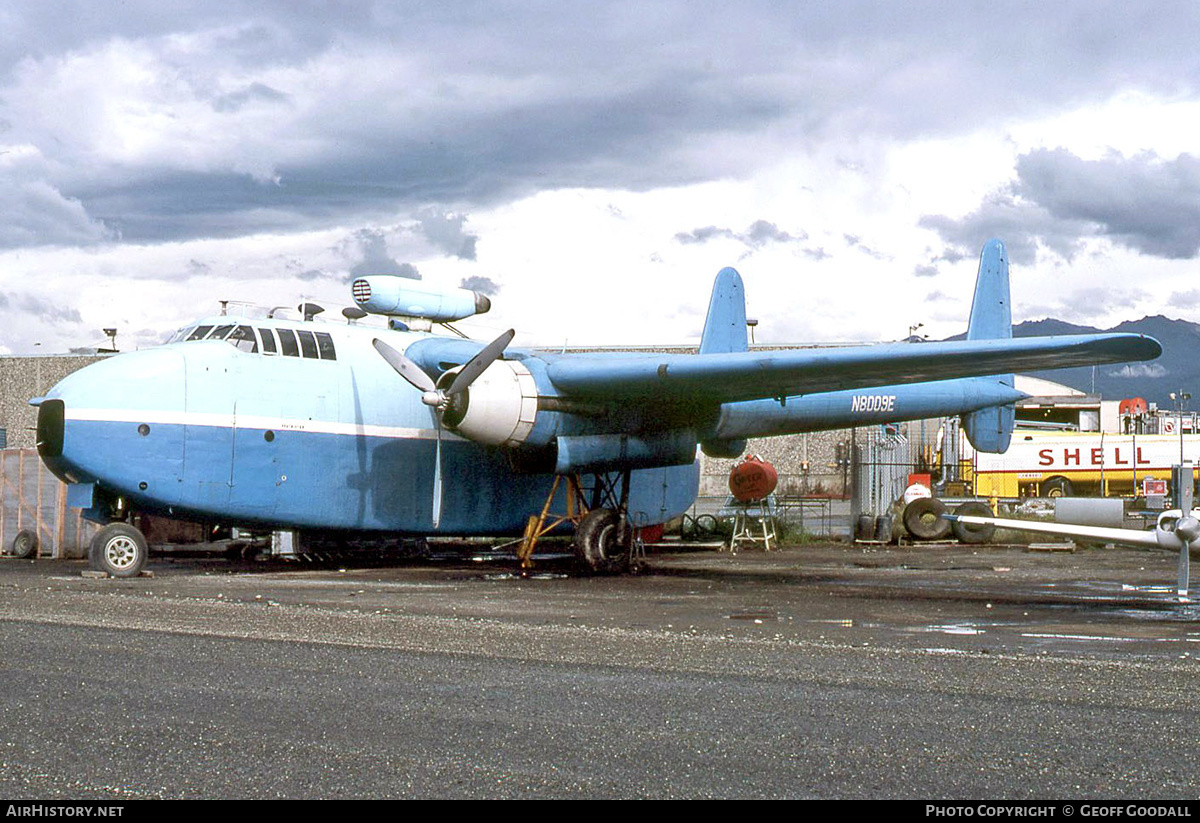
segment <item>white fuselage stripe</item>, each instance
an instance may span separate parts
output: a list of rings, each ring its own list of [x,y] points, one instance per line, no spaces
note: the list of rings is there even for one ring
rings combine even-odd
[[[385,426],[335,421],[302,419],[255,415],[240,415],[216,413],[156,410],[102,409],[76,408],[67,409],[65,418],[70,421],[102,422],[159,425],[176,425],[287,431],[299,431],[308,433],[405,439],[436,439],[438,433],[432,428]],[[463,439],[449,431],[442,431],[442,437],[449,439]]]

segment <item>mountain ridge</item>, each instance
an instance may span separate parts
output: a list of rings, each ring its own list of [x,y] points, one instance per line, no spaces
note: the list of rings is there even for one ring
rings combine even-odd
[[[1171,392],[1187,392],[1194,397],[1184,408],[1192,411],[1200,407],[1200,324],[1153,314],[1134,321],[1125,321],[1109,329],[1079,325],[1052,318],[1023,322],[1013,326],[1013,337],[1043,336],[1113,332],[1143,334],[1153,337],[1163,344],[1163,353],[1158,359],[1145,362],[1029,372],[1031,375],[1099,395],[1105,400],[1118,400],[1130,397],[1141,397],[1163,409],[1175,409],[1177,404],[1168,397]],[[966,338],[963,334],[948,339],[954,340]]]

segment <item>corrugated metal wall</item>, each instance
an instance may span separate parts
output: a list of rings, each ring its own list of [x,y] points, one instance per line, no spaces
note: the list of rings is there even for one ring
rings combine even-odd
[[[0,536],[6,553],[10,549],[14,538],[23,529],[35,531],[39,542],[38,557],[77,558],[86,556],[87,546],[98,527],[82,518],[79,510],[66,506],[66,485],[45,468],[34,449],[5,449],[0,452]]]

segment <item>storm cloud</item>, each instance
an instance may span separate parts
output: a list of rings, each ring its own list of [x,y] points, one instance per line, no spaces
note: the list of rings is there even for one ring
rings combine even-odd
[[[1169,259],[1190,259],[1200,255],[1200,159],[1186,153],[1170,161],[1147,152],[1130,158],[1116,154],[1097,160],[1084,160],[1065,149],[1029,151],[1017,158],[1015,182],[984,200],[974,212],[957,219],[939,215],[925,215],[919,225],[936,230],[949,245],[948,256],[965,255],[991,237],[1004,237],[1013,263],[1033,265],[1039,245],[1069,260],[1082,250],[1086,238],[1101,238],[1147,255]]]
[[[1200,254],[1200,159],[1186,153],[1170,161],[1148,152],[1130,158],[1116,155],[1088,162],[1063,149],[1035,151],[1018,158],[1016,193],[1039,206],[1054,220],[1075,224],[1091,224],[1098,235],[1145,254],[1172,259],[1191,259]]]
[[[115,8],[19,1],[4,20],[9,35],[0,47],[0,119],[12,125],[3,142],[34,147],[47,158],[41,199],[33,189],[11,205],[26,230],[0,238],[9,244],[46,242],[45,237],[99,242],[115,232],[132,241],[223,236],[417,213],[435,203],[465,212],[549,188],[600,186],[641,190],[748,173],[766,162],[848,135],[901,139],[950,133],[1000,112],[1099,100],[1126,84],[1185,89],[1200,65],[1189,27],[1200,13],[1194,4],[1178,3],[1151,12],[1135,4],[1024,4],[1017,8],[938,3],[798,4],[766,2],[707,7],[702,15],[685,2],[569,4],[471,3],[429,8],[417,16],[391,4],[305,5],[265,0],[228,9],[129,2]],[[1079,213],[1069,190],[1045,191],[1047,158],[1029,157],[1024,176],[1053,212]],[[1190,237],[1150,235],[1120,221],[1113,228],[1171,254],[1191,248]],[[1064,174],[1088,172],[1048,158]],[[449,253],[471,260],[472,249],[463,244]],[[48,222],[62,227],[58,233],[37,231]],[[73,222],[63,205],[77,204]]]
[[[453,4],[248,2],[207,6],[132,0],[117,4],[12,0],[0,15],[0,250],[10,295],[37,278],[93,326],[115,323],[180,325],[194,291],[213,287],[275,304],[279,292],[312,292],[328,304],[344,278],[368,271],[497,288],[485,273],[504,272],[506,323],[560,338],[686,334],[703,307],[681,304],[694,272],[731,252],[745,276],[784,290],[804,271],[811,312],[772,301],[758,332],[832,339],[863,338],[888,325],[856,299],[864,288],[897,294],[871,311],[911,312],[931,326],[960,313],[971,292],[960,285],[985,240],[1000,236],[1046,308],[1071,307],[1068,291],[1086,262],[1089,284],[1121,287],[1131,266],[1162,265],[1157,295],[1187,294],[1193,274],[1171,265],[1200,255],[1198,156],[1180,128],[1125,130],[1139,119],[1113,117],[1117,102],[1171,110],[1164,123],[1193,123],[1200,114],[1200,5],[1190,2],[948,3],[944,0],[707,4],[670,0],[581,4],[467,0]],[[565,274],[622,296],[621,307],[565,319],[546,306]],[[0,332],[0,349],[74,342],[26,330]],[[1100,272],[1106,259],[1123,272]]]
[[[347,282],[361,276],[376,274],[399,276],[417,280],[423,279],[416,267],[409,263],[400,263],[390,255],[386,237],[382,231],[364,229],[356,232],[354,239],[357,244],[361,259],[350,267]]]

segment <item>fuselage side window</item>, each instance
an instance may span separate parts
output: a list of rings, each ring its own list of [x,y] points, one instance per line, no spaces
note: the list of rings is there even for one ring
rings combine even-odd
[[[257,353],[258,349],[257,339],[251,326],[238,326],[229,336],[228,340],[235,348],[248,353]]]
[[[189,341],[203,339],[213,327],[209,325],[202,325],[195,328],[195,329],[186,339]]]
[[[283,355],[295,357],[299,355],[299,349],[294,332],[290,329],[281,328],[276,330],[279,334],[280,350]]]
[[[273,332],[270,328],[259,328],[258,331],[261,337],[262,351],[264,354],[273,355],[277,354],[277,349]]]
[[[336,360],[336,353],[333,341],[330,334],[322,332],[316,332],[315,335],[321,360]]]
[[[313,359],[318,359],[318,351],[313,332],[305,330],[298,330],[297,334],[299,337],[303,357]]]

